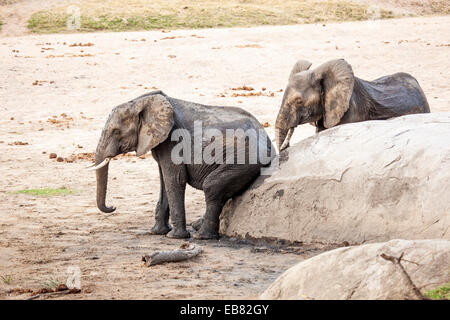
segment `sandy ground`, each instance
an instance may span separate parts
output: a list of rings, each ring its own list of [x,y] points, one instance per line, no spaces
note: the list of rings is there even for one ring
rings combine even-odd
[[[80,267],[82,292],[69,298],[137,298],[192,298],[255,298],[283,271],[302,260],[329,249],[316,244],[293,247],[243,243],[232,239],[195,242],[205,248],[202,255],[191,261],[145,268],[141,260],[142,255],[161,249],[175,249],[185,241],[150,235],[159,188],[157,165],[153,159],[122,158],[111,163],[107,204],[119,207],[113,214],[102,214],[95,207],[95,174],[82,169],[90,162],[78,160],[73,163],[59,162],[49,159],[49,153],[54,152],[63,157],[94,151],[103,125],[112,107],[158,87],[171,96],[207,104],[239,106],[251,112],[262,122],[269,122],[268,132],[273,135],[273,126],[290,69],[298,58],[309,59],[315,65],[342,56],[352,65],[356,75],[364,79],[371,79],[399,71],[409,72],[416,77],[427,95],[432,111],[450,111],[450,17],[403,19],[375,22],[264,27],[244,29],[217,29],[188,31],[82,34],[9,37],[0,39],[0,198],[0,276],[10,276],[11,281],[0,283],[0,298],[26,298],[26,294],[9,294],[8,290],[15,288],[39,288],[52,279],[63,282],[70,276],[69,267]],[[201,216],[204,209],[203,194],[190,188],[187,192],[186,206],[188,223]],[[74,194],[65,196],[39,197],[14,193],[21,189],[63,187],[75,190]],[[230,89],[243,85],[252,86],[261,96],[232,96],[239,92]],[[313,134],[313,127],[306,125],[296,130],[295,141]],[[88,46],[69,46],[81,43]]]

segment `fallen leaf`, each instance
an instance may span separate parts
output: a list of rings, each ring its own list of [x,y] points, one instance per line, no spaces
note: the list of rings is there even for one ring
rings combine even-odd
[[[252,91],[255,89],[252,87],[248,87],[250,86],[242,85],[244,86],[233,88],[231,88],[231,90],[235,90],[235,91],[239,90],[248,91]]]
[[[241,48],[264,48],[261,45],[257,44],[246,44],[244,45],[237,45],[234,47]]]

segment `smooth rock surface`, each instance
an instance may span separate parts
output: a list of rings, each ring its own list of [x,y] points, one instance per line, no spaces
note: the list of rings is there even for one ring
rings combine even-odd
[[[385,121],[370,121],[337,126],[308,138],[289,148],[280,157],[289,159],[280,162],[280,169],[270,176],[260,176],[245,193],[228,202],[221,215],[221,233],[233,237],[274,238],[303,242],[340,243],[346,241],[352,244],[387,241],[391,239],[426,239],[437,238],[450,239],[450,113],[432,113],[428,114],[410,115]]]
[[[381,257],[381,253],[398,258],[403,253],[400,263],[415,286],[420,290],[422,294],[426,291],[450,282],[450,240],[392,240],[387,242],[340,248],[319,255],[299,263],[282,274],[259,298],[264,299],[419,299],[399,266]]]

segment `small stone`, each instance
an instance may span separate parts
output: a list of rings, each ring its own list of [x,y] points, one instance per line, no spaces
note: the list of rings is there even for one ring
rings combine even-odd
[[[68,287],[64,284],[59,284],[57,288],[56,287],[55,292],[68,290]]]
[[[52,159],[57,158],[57,154],[55,153],[50,153],[49,158]]]

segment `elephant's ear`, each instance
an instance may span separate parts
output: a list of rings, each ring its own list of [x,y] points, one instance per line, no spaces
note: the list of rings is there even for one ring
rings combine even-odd
[[[139,114],[141,126],[138,135],[138,139],[136,153],[137,156],[141,156],[161,143],[166,140],[174,124],[174,111],[172,106],[166,98],[166,97],[160,94],[154,94],[156,95],[145,96],[134,101],[134,106]]]
[[[308,61],[304,60],[298,60],[292,69],[290,74],[289,79],[290,80],[292,79],[294,75],[300,72],[308,70],[312,64]]]
[[[348,109],[354,86],[354,75],[351,66],[343,59],[337,59],[325,63],[314,70],[314,75],[316,79],[322,83],[322,88],[324,97],[323,101],[324,107],[324,125],[327,129],[338,124],[345,113]]]

